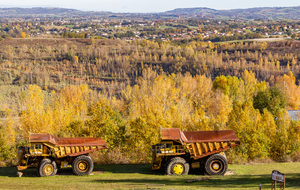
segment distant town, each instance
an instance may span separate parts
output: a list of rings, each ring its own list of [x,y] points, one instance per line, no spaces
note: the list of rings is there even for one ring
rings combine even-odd
[[[0,28],[1,39],[11,37],[16,38],[20,37],[24,38],[31,37],[53,38],[57,37],[78,38],[93,38],[98,39],[102,38],[113,39],[120,39],[128,41],[135,40],[142,40],[144,39],[156,41],[188,41],[192,40],[217,42],[224,41],[241,40],[259,38],[270,38],[289,37],[296,39],[300,32],[300,26],[297,22],[289,21],[266,21],[222,20],[197,19],[174,20],[137,21],[133,20],[112,21],[104,19],[103,21],[95,20],[87,21],[83,19],[82,21],[75,21],[63,19],[49,19],[45,20],[40,18],[35,18],[25,22],[11,21],[8,19],[2,20]]]
[[[20,37],[24,38],[33,37],[49,38],[62,37],[70,38],[119,39],[128,41],[145,39],[155,41],[167,41],[186,42],[195,40],[198,41],[207,41],[216,42],[262,38],[277,38],[288,37],[294,39],[298,38],[300,31],[300,24],[298,20],[290,20],[284,19],[280,20],[258,19],[248,19],[244,18],[238,19],[222,19],[210,18],[206,15],[202,16],[198,14],[191,15],[187,14],[170,14],[161,15],[151,14],[121,14],[103,13],[92,16],[88,16],[72,15],[68,9],[68,15],[57,16],[41,14],[19,14],[5,13],[0,20],[0,38],[16,38]],[[57,9],[61,12],[66,10]]]

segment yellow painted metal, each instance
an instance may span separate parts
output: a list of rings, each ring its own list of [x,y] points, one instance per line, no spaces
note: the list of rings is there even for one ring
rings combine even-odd
[[[97,146],[55,146],[53,149],[53,151],[58,158],[64,157],[70,154],[80,153],[80,152],[92,150],[96,150],[97,148]]]
[[[192,143],[193,152],[196,157],[197,155],[197,149],[195,145],[195,143]]]
[[[46,164],[43,169],[43,173],[47,176],[50,176],[54,171],[54,166],[51,164]]]
[[[19,170],[23,170],[28,168],[28,166],[19,166],[21,165],[17,166],[18,171]]]
[[[200,155],[202,155],[202,151],[200,143],[196,143],[199,154]]]
[[[213,169],[215,170],[219,170],[220,166],[219,164],[215,163],[213,165]]]
[[[191,166],[193,169],[198,168],[200,168],[200,162],[195,162],[191,164]]]
[[[202,142],[188,143],[184,145],[187,147],[187,151],[191,154],[191,156],[197,159],[211,154],[222,152],[234,146],[239,145],[234,142],[229,142],[224,141],[226,142]]]
[[[84,172],[88,170],[89,169],[89,165],[86,161],[82,161],[78,163],[77,166],[78,170],[81,170],[79,171]]]
[[[66,161],[62,161],[61,164],[61,168],[67,168],[68,166],[68,162]]]
[[[152,170],[157,170],[161,168],[161,166],[162,158],[159,156],[157,156],[156,151],[154,151],[152,157]]]
[[[184,168],[182,164],[175,164],[172,169],[173,174],[180,175],[184,172]]]
[[[221,170],[224,166],[223,165],[220,161],[215,161],[213,162],[212,162],[210,166],[213,171],[217,172]]]

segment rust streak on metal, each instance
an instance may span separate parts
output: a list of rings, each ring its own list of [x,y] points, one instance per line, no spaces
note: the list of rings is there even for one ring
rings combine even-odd
[[[94,146],[103,145],[107,146],[104,140],[100,138],[85,137],[71,138],[59,138],[49,134],[31,134],[30,137],[30,142],[32,143],[37,142],[41,143],[40,142],[50,143],[54,145],[69,146]]]

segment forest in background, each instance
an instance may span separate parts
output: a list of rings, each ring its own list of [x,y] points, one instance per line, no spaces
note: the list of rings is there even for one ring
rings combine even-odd
[[[227,152],[229,162],[240,163],[258,160],[291,161],[299,161],[300,139],[300,128],[299,121],[291,121],[286,110],[299,109],[300,103],[299,73],[300,45],[299,41],[257,42],[236,42],[228,43],[192,42],[181,44],[143,40],[127,42],[120,40],[76,39],[3,39],[0,43],[0,102],[1,130],[0,143],[1,165],[13,164],[16,156],[16,146],[26,143],[23,139],[27,139],[29,133],[50,133],[61,137],[74,136],[91,136],[104,138],[110,147],[109,151],[104,154],[102,161],[108,163],[149,162],[151,158],[151,145],[158,142],[160,128],[177,127],[183,130],[211,130],[234,129],[241,141],[241,146]]]
[[[27,39],[17,38],[1,40],[0,45],[0,85],[15,85],[19,86],[31,84],[36,84],[44,88],[59,89],[64,86],[75,84],[75,85],[87,83],[92,88],[99,90],[107,89],[111,95],[124,88],[128,85],[132,85],[136,83],[138,77],[141,76],[144,68],[150,68],[160,74],[166,74],[179,73],[184,74],[188,72],[193,76],[198,75],[205,75],[213,79],[221,75],[227,75],[240,77],[245,69],[253,72],[258,80],[264,80],[273,84],[276,77],[292,71],[296,78],[299,74],[300,54],[300,41],[255,42],[231,42],[217,43],[198,41],[194,41],[179,45],[174,42],[155,42],[147,40],[137,40],[127,42],[123,40],[74,39],[57,38],[51,39],[43,39],[29,38]]]

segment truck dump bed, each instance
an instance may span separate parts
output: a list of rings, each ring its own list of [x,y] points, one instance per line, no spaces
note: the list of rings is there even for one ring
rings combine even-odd
[[[58,158],[68,156],[77,156],[83,154],[87,154],[96,150],[104,149],[108,148],[106,143],[103,139],[99,138],[84,137],[82,138],[59,138],[49,134],[31,134],[29,138],[31,144],[32,143],[41,143],[51,148],[55,154]]]
[[[175,128],[162,128],[161,131],[161,136],[162,140],[170,140],[179,142],[186,147],[192,158],[197,159],[213,154],[224,151],[240,144],[240,141],[235,134],[234,130],[209,131],[184,131],[184,132],[179,129]]]

